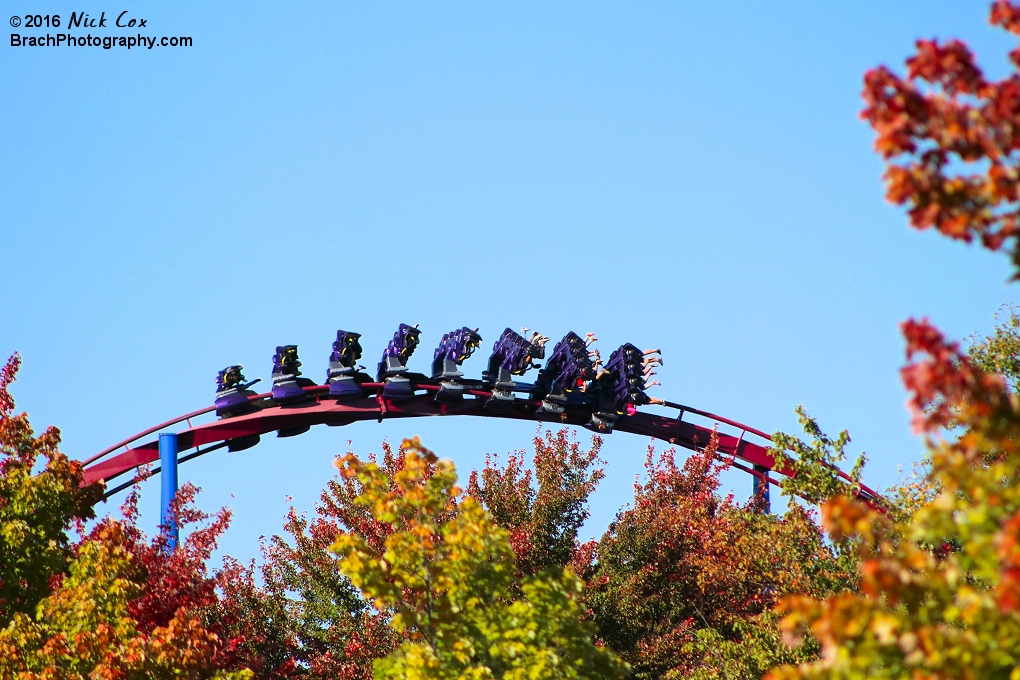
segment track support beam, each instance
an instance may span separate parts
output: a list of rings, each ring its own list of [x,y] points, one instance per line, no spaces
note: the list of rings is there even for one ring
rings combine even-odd
[[[753,478],[753,493],[755,497],[762,496],[763,504],[763,509],[765,513],[770,513],[770,491],[768,482],[762,477],[755,475]],[[770,468],[760,465],[754,465],[754,470],[763,475],[769,475]]]
[[[167,547],[170,552],[174,551],[179,541],[179,527],[172,511],[172,503],[178,489],[178,435],[174,433],[160,433],[159,438],[159,449],[161,468],[161,502],[160,523],[162,530],[167,536]]]

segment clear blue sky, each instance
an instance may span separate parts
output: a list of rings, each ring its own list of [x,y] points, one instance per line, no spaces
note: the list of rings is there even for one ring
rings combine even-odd
[[[917,37],[962,37],[977,50],[987,71],[1001,76],[1012,39],[986,24],[987,2],[381,3],[136,2],[124,5],[1,0],[5,31],[11,14],[129,11],[148,20],[145,35],[193,37],[188,49],[17,48],[0,44],[0,234],[1,356],[20,350],[25,364],[14,394],[38,426],[59,425],[69,454],[80,459],[146,426],[211,403],[218,369],[243,362],[249,376],[268,378],[275,345],[297,343],[309,377],[320,380],[336,329],[361,331],[367,364],[374,364],[398,322],[421,323],[424,345],[411,366],[423,370],[441,333],[462,325],[479,326],[487,343],[466,369],[479,374],[492,343],[505,326],[529,326],[557,339],[569,330],[597,333],[605,351],[625,341],[663,348],[660,395],[771,430],[797,430],[792,408],[802,402],[830,433],[846,427],[871,458],[866,481],[885,488],[922,450],[909,428],[898,371],[904,360],[897,322],[926,314],[954,338],[991,330],[996,308],[1011,295],[1006,259],[908,229],[902,211],[885,203],[870,130],[858,118],[862,72],[882,62],[900,67]],[[466,473],[489,453],[529,447],[534,425],[470,420],[416,421],[319,429],[237,454],[216,453],[182,467],[182,476],[204,487],[203,507],[231,506],[237,515],[222,549],[243,559],[257,554],[258,537],[278,532],[287,506],[310,509],[349,438],[362,455],[414,433]],[[647,442],[619,433],[605,443],[608,477],[596,496],[586,535],[598,535],[629,497]],[[156,525],[158,481],[144,486],[145,527]],[[736,494],[747,496],[749,478],[727,476]]]

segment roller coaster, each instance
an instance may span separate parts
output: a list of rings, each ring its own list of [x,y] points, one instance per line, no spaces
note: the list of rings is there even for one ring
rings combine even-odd
[[[258,393],[251,389],[260,380],[246,381],[240,364],[219,371],[214,404],[159,424],[123,440],[84,460],[84,483],[106,482],[105,499],[156,473],[162,473],[162,523],[177,541],[169,506],[177,487],[177,465],[217,450],[239,451],[258,445],[262,436],[275,431],[280,438],[306,433],[312,425],[342,426],[361,421],[430,416],[479,416],[577,425],[605,435],[618,431],[652,437],[693,451],[703,451],[714,434],[717,438],[716,456],[753,477],[754,492],[762,496],[767,510],[770,485],[779,485],[774,475],[793,474],[768,452],[772,437],[759,430],[708,412],[649,396],[646,391],[660,383],[651,379],[662,360],[659,349],[642,350],[628,343],[617,348],[605,362],[595,347],[595,335],[568,333],[554,347],[543,367],[549,338],[523,327],[520,334],[507,327],[498,339],[480,379],[467,378],[460,369],[483,341],[477,329],[461,328],[444,335],[434,353],[430,376],[411,371],[407,364],[420,342],[421,330],[401,323],[384,351],[373,379],[358,362],[362,355],[360,334],[339,330],[334,340],[324,385],[303,377],[296,344],[279,346],[273,358],[272,385],[270,392]],[[655,404],[677,411],[673,418],[638,409]],[[859,498],[874,500],[878,495],[866,486],[857,485]],[[531,369],[539,369],[534,384],[517,380]],[[191,420],[215,412],[216,420],[195,425]],[[110,489],[110,483],[134,471],[134,475]],[[177,432],[163,432],[184,422],[187,428]],[[160,467],[144,469],[159,459]]]

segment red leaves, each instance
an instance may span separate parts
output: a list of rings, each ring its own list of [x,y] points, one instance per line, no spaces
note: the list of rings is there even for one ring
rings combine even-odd
[[[18,353],[14,353],[7,361],[0,373],[0,415],[8,415],[14,410],[14,401],[8,390],[9,385],[15,381],[17,372],[20,368],[21,362],[21,358]]]
[[[948,237],[970,243],[976,239],[987,249],[998,250],[1013,239],[1014,259],[1020,268],[1020,208],[1017,191],[1019,173],[1015,153],[1020,150],[1020,75],[1014,73],[998,82],[986,80],[968,47],[960,41],[919,40],[916,54],[907,61],[907,75],[903,79],[884,66],[866,72],[863,96],[867,105],[861,114],[877,133],[875,148],[889,163],[885,174],[888,201],[908,206],[911,225],[919,229],[935,228]],[[1018,34],[1020,7],[1001,0],[992,9],[991,22]],[[1014,65],[1020,65],[1020,49],[1010,52]]]
[[[908,402],[914,415],[913,424],[916,432],[933,432],[957,422],[961,417],[987,417],[1007,400],[1005,381],[999,376],[983,373],[974,367],[966,355],[961,353],[957,343],[948,342],[941,333],[925,319],[919,322],[911,319],[900,325],[907,342],[907,357],[910,362],[916,354],[927,355],[923,359],[911,362],[901,370],[902,381],[912,395]]]
[[[863,95],[868,106],[862,114],[871,124],[879,136],[875,143],[876,150],[885,158],[890,158],[903,153],[915,151],[917,147],[913,139],[921,128],[919,119],[923,119],[926,112],[923,99],[913,86],[903,81],[884,66],[868,71],[865,75],[865,88]]]
[[[704,639],[736,644],[750,628],[763,632],[762,619],[783,594],[793,592],[817,592],[824,584],[840,582],[847,577],[823,542],[820,529],[806,512],[794,507],[783,517],[763,514],[718,496],[719,474],[726,466],[715,459],[717,441],[714,436],[706,449],[680,462],[674,449],[657,456],[650,449],[644,481],[636,484],[633,505],[620,512],[597,546],[597,563],[589,577],[588,603],[605,641],[631,663],[637,677],[683,677],[706,665]]]
[[[1009,32],[1020,36],[1020,8],[1007,0],[996,0],[993,4],[989,21],[994,25],[1000,26]]]
[[[206,610],[218,604],[214,579],[207,573],[206,564],[216,546],[218,537],[228,528],[231,514],[225,507],[213,516],[203,512],[191,505],[198,488],[186,483],[175,498],[173,506],[180,526],[185,527],[198,523],[207,523],[189,532],[185,540],[172,552],[166,551],[166,539],[162,534],[151,542],[143,540],[136,528],[132,527],[133,549],[137,563],[146,570],[147,580],[145,591],[130,603],[128,610],[138,623],[139,630],[147,632],[157,627],[167,625],[179,609],[194,612]]]
[[[965,44],[957,40],[951,40],[943,45],[934,40],[920,40],[916,42],[917,54],[906,61],[909,79],[921,79],[929,83],[940,85],[946,93],[954,96],[961,94],[978,95],[985,86],[986,82],[981,71],[974,62],[973,56]]]
[[[912,319],[901,324],[901,329],[907,342],[907,359],[911,362],[916,354],[926,354],[926,358],[909,364],[900,371],[905,386],[912,394],[909,404],[913,413],[913,424],[916,432],[930,432],[942,428],[953,420],[952,407],[967,395],[974,383],[975,377],[969,361],[959,350],[958,344],[947,342],[942,334],[925,319],[919,322]]]
[[[349,636],[342,646],[341,653],[334,654],[328,651],[312,658],[309,662],[309,675],[313,678],[320,678],[334,680],[371,680],[373,662],[380,658],[394,646],[392,633],[385,617],[370,614],[366,612],[357,616],[350,627]]]
[[[500,467],[494,457],[488,455],[485,468],[479,473],[472,473],[468,485],[468,493],[481,501],[497,523],[510,532],[510,544],[516,556],[517,567],[523,575],[534,575],[548,568],[583,563],[577,538],[578,531],[588,515],[587,500],[605,474],[598,455],[602,440],[595,435],[590,448],[584,449],[578,441],[573,441],[566,427],[554,433],[548,429],[543,436],[534,437],[534,471],[526,469],[523,453],[509,454],[505,467]]]

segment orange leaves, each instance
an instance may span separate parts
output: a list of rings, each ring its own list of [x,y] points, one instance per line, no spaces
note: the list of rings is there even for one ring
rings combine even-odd
[[[876,132],[875,149],[889,162],[885,176],[888,201],[907,206],[911,224],[917,229],[935,228],[948,237],[970,243],[976,239],[987,249],[998,250],[1011,241],[1015,260],[1020,268],[1020,232],[1018,228],[1017,153],[1020,149],[1020,74],[1014,73],[1000,81],[987,81],[967,46],[959,41],[918,40],[915,55],[906,61],[907,77],[900,77],[884,66],[866,72],[863,95],[866,105],[861,114]],[[1020,6],[1001,0],[992,7],[991,22],[1017,34]],[[1014,66],[1020,66],[1020,48],[1010,53]]]
[[[876,511],[865,503],[858,501],[847,495],[835,495],[822,506],[822,523],[834,540],[840,541],[852,536],[859,536],[865,539],[870,546],[879,540],[880,533],[887,523],[884,514]]]
[[[836,540],[850,540],[860,559],[860,592],[822,599],[792,598],[783,603],[783,628],[792,640],[810,630],[822,644],[822,657],[817,663],[775,671],[772,678],[922,677],[931,679],[1005,677],[1020,665],[1020,471],[1020,398],[1009,392],[1002,376],[985,373],[928,322],[910,320],[903,324],[909,363],[902,371],[917,431],[932,435],[949,427],[955,437],[928,441],[931,448],[930,497],[900,517],[899,524],[848,498],[835,497],[823,506],[824,523]]]
[[[0,634],[0,658],[4,667],[18,670],[21,680],[106,678],[110,680],[135,677],[158,678],[186,677],[194,679],[220,677],[249,678],[248,672],[226,673],[218,671],[214,658],[222,645],[219,639],[201,623],[194,612],[179,609],[167,623],[147,633],[142,633],[128,612],[129,600],[144,588],[141,574],[130,550],[132,540],[122,524],[108,521],[80,546],[66,578],[56,591],[41,602],[35,619],[19,614]]]
[[[957,40],[951,40],[943,45],[934,40],[920,40],[916,42],[917,54],[906,61],[909,79],[920,79],[932,84],[939,84],[945,92],[952,96],[963,94],[978,95],[985,86],[986,82],[981,71],[974,62],[973,56],[965,44]]]
[[[174,677],[213,678],[223,666],[219,637],[199,620],[215,601],[212,582],[205,577],[204,564],[228,518],[222,512],[210,527],[193,532],[174,556],[167,556],[162,544],[148,545],[132,523],[138,514],[129,509],[127,522],[104,520],[85,538],[72,547],[67,530],[93,517],[93,506],[102,490],[96,484],[82,489],[82,466],[59,452],[60,433],[52,427],[36,438],[26,414],[12,415],[14,403],[6,389],[14,379],[20,361],[15,354],[0,372],[0,680],[38,680],[63,677],[69,680]],[[204,519],[206,515],[188,506],[194,490],[187,486],[175,509],[183,523]]]
[[[1003,526],[996,536],[996,552],[1001,562],[1000,573],[1000,580],[995,589],[995,595],[1000,611],[1020,611],[1020,511],[1017,511]]]
[[[1000,26],[1009,32],[1020,36],[1020,7],[1006,0],[996,0],[992,7],[989,21],[994,25]]]

